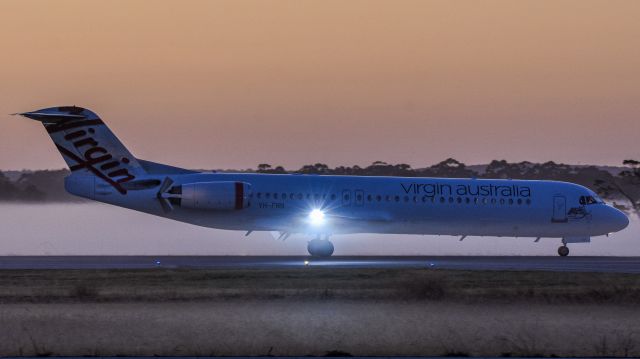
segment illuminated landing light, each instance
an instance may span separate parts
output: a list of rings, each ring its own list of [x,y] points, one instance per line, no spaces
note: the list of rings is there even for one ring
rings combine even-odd
[[[309,265],[309,261],[307,260],[305,260],[304,263],[305,266],[308,266]]]
[[[309,214],[309,218],[312,224],[315,225],[319,225],[323,224],[325,220],[325,216],[324,212],[318,209],[313,209]]]

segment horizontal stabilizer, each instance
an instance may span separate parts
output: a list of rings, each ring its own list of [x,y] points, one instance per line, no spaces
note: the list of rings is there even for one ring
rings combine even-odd
[[[63,120],[64,119],[85,119],[87,116],[80,114],[72,114],[64,112],[27,112],[23,113],[19,113],[19,115],[32,119],[43,122],[53,122],[57,119]]]

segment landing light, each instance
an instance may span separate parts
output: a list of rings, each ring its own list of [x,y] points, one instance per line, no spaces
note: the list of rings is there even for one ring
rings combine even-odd
[[[312,224],[317,225],[323,224],[325,219],[325,215],[323,211],[318,209],[313,209],[309,214],[309,218]]]

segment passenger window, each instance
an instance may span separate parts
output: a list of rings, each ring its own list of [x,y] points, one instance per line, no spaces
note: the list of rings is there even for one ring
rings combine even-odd
[[[286,193],[282,193],[282,197],[280,198],[284,199],[287,199],[287,194]]]
[[[509,204],[512,205],[513,205],[514,201],[512,198],[509,198]]]
[[[345,201],[349,201],[350,197],[348,194],[344,194],[344,197],[343,197]]]
[[[269,199],[270,197],[270,193],[266,192],[268,193],[265,193],[265,198]]]
[[[398,202],[400,201],[400,196],[395,195],[397,196],[395,196],[395,201]]]
[[[504,198],[501,198],[500,201],[500,203],[502,206],[505,202]]]
[[[530,205],[531,203],[531,199],[527,199],[526,202],[527,205]]]
[[[453,197],[449,197],[449,203],[453,203],[454,201]]]
[[[290,198],[292,201],[295,197],[294,193],[290,193]]]
[[[494,198],[492,198],[491,201],[492,204],[496,204],[496,199]]]
[[[404,196],[404,202],[408,202],[409,200],[409,196]]]
[[[444,197],[440,197],[440,201],[441,203],[445,203],[445,198]]]
[[[370,202],[372,201],[372,195],[368,194],[370,195],[367,195],[367,201]]]
[[[517,201],[517,204],[520,205],[522,204],[522,199],[519,198]]]
[[[388,203],[390,200],[390,196],[388,195],[387,194],[385,198]]]
[[[461,197],[457,197],[457,202],[458,204],[462,203],[462,198]]]
[[[376,199],[379,203],[381,200],[381,196],[379,195],[378,196],[377,194]]]
[[[278,194],[276,193],[274,193],[273,196],[274,199],[277,199],[278,198]]]
[[[303,195],[302,193],[298,193],[297,196],[298,200],[302,200],[303,199]]]
[[[359,194],[356,196],[356,200],[359,202],[363,201],[361,200],[363,199],[361,194]]]
[[[261,192],[258,192],[256,196],[258,197],[256,198],[261,198],[262,195]]]
[[[467,197],[465,199],[466,204],[469,204],[470,203],[470,199],[471,198]]]
[[[336,199],[336,195],[334,194],[331,195],[331,200],[335,200]]]
[[[483,204],[487,204],[488,203],[488,199],[487,198],[483,198],[482,201]]]

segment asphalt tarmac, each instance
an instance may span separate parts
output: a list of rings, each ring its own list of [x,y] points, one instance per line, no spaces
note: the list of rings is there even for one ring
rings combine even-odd
[[[393,359],[397,358],[406,359],[456,359],[469,358],[467,357],[460,357],[452,356],[440,357],[436,356],[424,357],[411,357],[403,356],[399,357],[389,356],[364,357],[352,356],[346,356],[334,355],[326,355],[326,357],[349,359]],[[279,357],[275,356],[263,357],[258,356],[246,357],[237,357],[232,357],[161,357],[165,359],[203,359],[207,358],[230,359],[257,359],[261,358],[276,359],[309,359],[309,356],[295,356]],[[155,359],[158,357],[125,357],[121,356],[115,357],[105,357],[102,356],[98,357],[91,357],[97,359],[108,359],[112,358],[125,359]],[[38,359],[42,357],[4,357],[7,359]],[[532,359],[543,358],[545,357],[510,357],[513,359]],[[48,357],[51,358],[80,359],[86,359],[86,357]],[[505,357],[479,357],[483,359],[501,359]],[[557,358],[562,359],[562,357],[558,357]]]
[[[307,257],[277,256],[0,256],[0,270],[5,269],[138,269],[161,268],[259,269],[264,268],[275,269],[315,267],[330,268],[420,268],[462,270],[532,271],[602,272],[627,273],[640,273],[640,257],[553,257],[531,256],[436,256],[407,257],[403,256],[393,257],[333,257],[325,259],[319,259]]]

